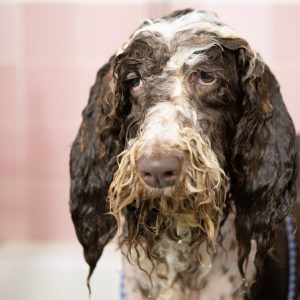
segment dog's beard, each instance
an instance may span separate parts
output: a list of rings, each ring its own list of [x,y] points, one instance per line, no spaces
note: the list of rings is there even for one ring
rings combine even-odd
[[[178,183],[174,186],[163,189],[155,189],[146,187],[137,174],[137,161],[142,154],[145,143],[142,137],[133,140],[128,148],[119,157],[119,167],[115,174],[109,189],[109,199],[112,213],[116,219],[120,230],[121,226],[121,215],[125,216],[125,240],[123,237],[122,243],[126,242],[129,247],[142,245],[150,258],[154,240],[161,234],[166,232],[175,239],[180,239],[180,233],[188,228],[192,230],[193,242],[198,242],[199,247],[203,241],[207,241],[208,249],[214,251],[216,242],[218,225],[225,199],[227,180],[225,173],[221,168],[217,158],[210,146],[208,139],[191,128],[185,128],[179,134],[180,138],[171,147],[173,152],[181,153],[185,162],[184,173]]]

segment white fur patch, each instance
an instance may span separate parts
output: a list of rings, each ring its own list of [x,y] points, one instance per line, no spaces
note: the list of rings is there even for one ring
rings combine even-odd
[[[186,47],[175,52],[175,54],[171,56],[165,68],[165,70],[169,71],[173,71],[180,70],[184,64],[191,66],[201,62],[205,62],[207,59],[207,57],[205,53],[205,50],[207,50],[214,46],[218,46],[221,48],[223,47],[216,41],[212,40],[210,41],[212,42],[204,44],[202,47],[198,47],[200,46],[194,48]]]
[[[157,32],[161,34],[164,38],[168,39],[172,39],[177,32],[188,30],[195,30],[193,29],[202,30],[208,32],[213,32],[217,33],[220,37],[236,37],[236,33],[227,25],[226,25],[220,21],[216,14],[209,12],[193,11],[180,17],[174,19],[170,21],[166,20],[160,20],[155,22],[149,21],[149,25],[142,28],[135,33],[137,34],[142,31],[146,31]]]
[[[148,151],[153,151],[156,145],[159,144],[163,145],[164,143],[173,141],[175,143],[179,140],[180,132],[182,128],[182,124],[180,124],[180,120],[183,118],[190,122],[192,126],[196,127],[197,121],[197,115],[194,109],[189,105],[181,98],[177,98],[177,104],[176,101],[170,102],[163,102],[159,103],[150,109],[147,114],[144,125],[141,129],[143,133],[142,139],[143,138],[148,146]],[[176,88],[174,94],[181,94],[181,86],[182,85],[178,84],[177,91]],[[146,153],[149,155],[152,153]]]
[[[172,98],[175,98],[182,97],[184,91],[183,90],[183,78],[180,76],[175,78],[175,83],[174,88],[172,94]]]
[[[214,33],[219,36],[223,38],[235,38],[240,37],[232,28],[221,21],[215,13],[209,12],[197,11],[195,10],[180,17],[169,20],[160,19],[154,20],[146,20],[146,25],[136,31],[129,40],[123,46],[117,53],[117,55],[121,54],[131,43],[135,38],[139,34],[143,32],[157,33],[162,36],[165,40],[170,42],[176,33],[189,30],[190,32],[197,31],[202,31]]]

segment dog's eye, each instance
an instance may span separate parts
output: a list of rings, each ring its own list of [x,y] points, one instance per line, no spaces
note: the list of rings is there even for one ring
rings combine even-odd
[[[204,85],[210,85],[216,82],[216,78],[211,73],[203,71],[200,71],[198,74],[198,83]]]
[[[139,90],[143,84],[142,80],[135,74],[132,73],[128,74],[126,78],[126,82],[130,90],[131,94],[136,95],[137,95]]]
[[[129,88],[136,88],[140,86],[142,82],[140,78],[137,77],[135,78],[130,79],[127,81],[129,86],[131,87]]]

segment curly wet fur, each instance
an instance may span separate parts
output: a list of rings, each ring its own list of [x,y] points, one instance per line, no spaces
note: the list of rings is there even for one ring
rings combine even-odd
[[[132,245],[150,236],[148,252],[149,256],[156,235],[167,229],[174,218],[178,228],[182,222],[190,225],[197,239],[202,242],[207,238],[214,244],[218,233],[218,219],[221,209],[225,220],[232,206],[236,211],[235,225],[238,248],[239,269],[242,275],[251,249],[251,239],[257,243],[257,251],[255,260],[256,280],[248,295],[254,299],[277,299],[264,293],[264,281],[276,236],[277,230],[285,216],[290,212],[295,195],[296,159],[294,127],[282,99],[277,81],[267,66],[245,40],[235,35],[223,24],[213,23],[215,19],[211,16],[204,30],[197,31],[197,26],[193,25],[192,34],[186,29],[185,34],[176,33],[165,42],[163,35],[151,33],[151,23],[144,24],[122,49],[98,73],[95,85],[91,89],[89,102],[83,113],[83,122],[72,148],[70,165],[71,177],[71,210],[78,237],[84,248],[86,259],[93,271],[105,245],[115,236],[120,218],[119,214],[123,211],[127,224],[127,242]],[[190,171],[197,177],[207,176],[208,180],[203,178],[195,185],[195,178],[187,176],[183,186],[170,195],[177,201],[170,202],[167,196],[161,200],[145,191],[135,174],[135,164],[140,130],[150,107],[172,99],[172,88],[177,80],[171,65],[166,65],[176,49],[177,42],[185,46],[210,45],[199,50],[205,53],[206,68],[218,74],[221,84],[213,90],[202,91],[185,79],[193,74],[194,70],[189,64],[184,65],[185,74],[180,74],[184,85],[184,96],[199,114],[197,124],[208,140],[213,154],[218,162],[213,172],[198,173],[196,169],[207,170],[206,164],[200,161],[207,154],[197,152],[191,141],[187,142],[189,136],[197,136],[197,141],[204,138],[193,130],[176,147],[186,151],[196,159]],[[130,93],[126,79],[129,70],[145,79],[143,95],[134,98]],[[160,22],[169,22],[190,14],[192,9],[171,14]],[[210,199],[207,204],[202,198],[203,192],[193,194],[192,189],[203,190],[203,183]],[[178,209],[187,216],[184,220],[174,217]],[[225,199],[225,180],[227,176],[231,182]],[[167,66],[168,77],[161,77],[162,70]],[[190,217],[190,212],[195,206],[197,213]],[[118,167],[117,156],[122,153],[120,163]],[[132,184],[135,188],[129,191],[127,186]],[[149,29],[143,32],[145,25]],[[106,200],[109,194],[110,203]]]
[[[180,133],[181,138],[174,147],[168,149],[174,153],[178,148],[186,157],[190,164],[187,168],[186,174],[175,187],[170,188],[162,194],[159,190],[145,190],[144,185],[137,174],[137,168],[136,163],[143,152],[141,149],[144,141],[138,137],[131,144],[129,148],[120,155],[119,167],[115,174],[108,193],[111,210],[117,221],[120,229],[120,221],[123,214],[132,216],[126,218],[127,242],[130,248],[146,241],[145,246],[150,259],[155,238],[161,234],[174,228],[178,233],[182,229],[188,227],[194,227],[194,241],[200,243],[207,240],[212,252],[215,250],[216,236],[220,216],[225,202],[226,177],[223,170],[219,167],[217,159],[207,143],[202,139],[201,135],[186,127]]]

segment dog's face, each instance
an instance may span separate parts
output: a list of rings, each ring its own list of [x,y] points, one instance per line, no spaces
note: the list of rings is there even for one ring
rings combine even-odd
[[[72,149],[71,158],[71,209],[78,236],[85,249],[85,257],[93,270],[107,242],[115,235],[117,226],[123,226],[124,232],[122,243],[127,243],[130,247],[146,243],[146,253],[151,258],[153,246],[160,234],[167,232],[172,239],[180,239],[178,232],[188,227],[192,234],[192,241],[199,244],[206,242],[210,250],[214,249],[221,218],[226,219],[230,210],[235,212],[235,227],[239,250],[238,264],[242,274],[251,246],[251,238],[257,242],[256,267],[259,275],[264,254],[272,245],[275,230],[289,210],[294,196],[296,153],[294,145],[294,127],[283,103],[276,80],[258,54],[241,38],[213,14],[185,9],[162,19],[145,22],[98,73],[96,82],[91,91],[89,102],[83,113],[83,122]]]
[[[199,241],[208,240],[213,246],[216,239],[219,220],[225,203],[226,192],[229,188],[229,179],[227,160],[230,151],[229,146],[238,118],[243,95],[241,89],[241,78],[245,77],[241,56],[245,54],[227,39],[219,37],[217,33],[204,30],[206,20],[201,19],[205,14],[192,12],[195,23],[190,27],[190,16],[184,15],[174,32],[174,23],[179,19],[162,20],[160,24],[146,25],[138,30],[115,58],[114,63],[114,81],[112,93],[122,95],[122,101],[127,102],[132,109],[127,118],[131,121],[126,128],[126,146],[119,158],[119,167],[110,186],[109,197],[112,212],[119,221],[122,210],[134,209],[139,211],[139,218],[129,231],[129,242],[134,244],[138,239],[136,229],[144,226],[155,235],[174,227],[178,230],[182,227],[190,226],[198,228],[196,237]],[[133,222],[130,215],[125,223]]]

